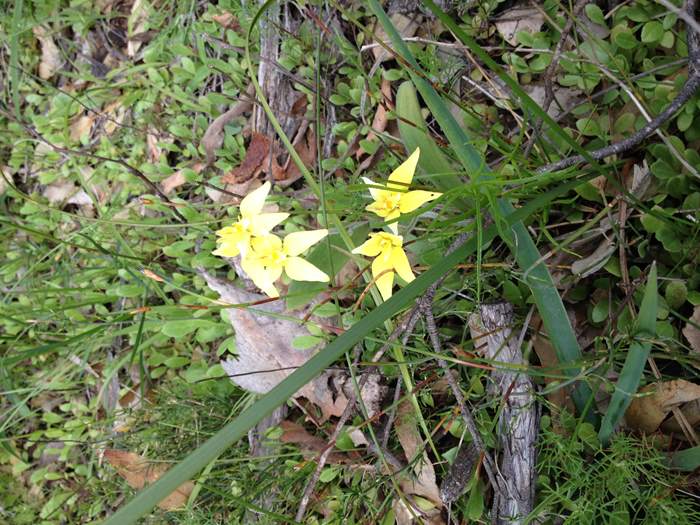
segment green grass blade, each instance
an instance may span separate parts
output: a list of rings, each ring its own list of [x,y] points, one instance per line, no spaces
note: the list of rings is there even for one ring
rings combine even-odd
[[[651,343],[644,341],[634,341],[629,349],[621,373],[616,384],[614,393],[600,427],[599,436],[600,441],[604,444],[608,443],[615,428],[631,402],[633,395],[637,392],[651,348]],[[636,334],[649,337],[654,335],[658,308],[657,274],[655,262],[650,271],[636,326]]]
[[[688,449],[672,453],[668,455],[668,466],[672,469],[690,472],[695,470],[700,467],[700,446],[696,446]]]
[[[581,351],[560,297],[534,243],[524,225],[515,225],[511,233],[503,227],[503,218],[512,208],[511,204],[503,199],[495,200],[487,187],[483,188],[493,205],[491,211],[505,241],[509,244],[520,267],[536,279],[536,286],[530,287],[561,365],[567,368],[566,373],[573,377],[581,371],[576,367],[568,367],[569,363],[581,361]],[[408,64],[407,70],[412,80],[451,144],[460,162],[475,184],[491,179],[492,175],[484,159],[470,143],[469,137],[456,121],[442,99],[425,76],[415,59],[377,0],[369,0],[369,6],[388,35],[394,48],[402,58],[399,62]],[[591,389],[583,384],[576,384],[573,398],[578,411],[584,414],[591,395]]]

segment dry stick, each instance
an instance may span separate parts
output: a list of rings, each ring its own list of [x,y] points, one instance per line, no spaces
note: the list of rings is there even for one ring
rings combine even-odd
[[[574,7],[572,16],[568,19],[560,35],[560,39],[555,49],[552,60],[546,69],[543,76],[545,91],[545,98],[541,107],[545,113],[549,111],[551,104],[554,100],[555,96],[552,86],[553,78],[564,48],[565,43],[568,41],[569,34],[574,25],[579,14],[583,8],[588,2],[588,0],[578,0]],[[541,131],[543,119],[539,117],[534,127],[533,132],[526,145],[524,155],[525,158],[529,157],[531,150]]]
[[[493,459],[486,448],[472,415],[454,376],[446,361],[441,358],[436,359],[440,367],[444,369],[447,380],[460,408],[462,417],[476,447],[483,457],[484,469],[496,494],[501,496],[506,485],[499,472]],[[430,340],[436,354],[441,355],[442,349],[432,309],[432,304],[438,288],[446,276],[443,276],[430,287],[426,293],[419,301],[420,309],[423,314]],[[468,237],[466,234],[461,234],[447,250],[446,255],[448,255],[465,243]],[[497,473],[500,479],[495,478]]]
[[[689,58],[688,65],[688,78],[675,99],[660,113],[639,130],[625,139],[621,141],[588,153],[591,158],[599,160],[612,155],[618,155],[636,146],[653,133],[671,118],[700,88],[700,35],[694,31],[693,27],[687,24],[687,37]],[[560,170],[586,161],[586,156],[576,155],[538,168],[535,173],[542,173]],[[686,10],[690,16],[694,18],[696,0],[688,0]]]

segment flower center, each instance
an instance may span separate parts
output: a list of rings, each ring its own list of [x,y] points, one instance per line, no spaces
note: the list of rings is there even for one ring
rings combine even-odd
[[[391,211],[399,207],[399,203],[401,195],[397,192],[386,192],[380,197],[379,202],[380,206],[387,211]]]

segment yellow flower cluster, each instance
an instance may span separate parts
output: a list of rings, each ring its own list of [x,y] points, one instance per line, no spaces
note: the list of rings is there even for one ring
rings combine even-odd
[[[352,251],[352,252],[375,258],[371,266],[373,278],[383,299],[387,300],[392,294],[395,272],[405,281],[410,282],[415,278],[403,247],[403,237],[398,234],[398,224],[396,220],[403,214],[410,213],[426,203],[440,197],[441,193],[419,190],[407,191],[412,181],[421,151],[417,148],[390,176],[385,186],[378,185],[367,178],[362,178],[370,187],[370,193],[374,201],[365,208],[386,220],[391,233],[381,232],[371,233],[367,241]]]
[[[324,229],[302,232],[296,232],[289,234],[283,239],[271,233],[272,229],[288,217],[289,213],[262,213],[265,201],[272,185],[267,182],[259,188],[250,193],[241,201],[239,209],[240,217],[238,221],[217,231],[217,248],[212,254],[225,257],[235,257],[240,255],[242,268],[255,285],[270,297],[278,297],[279,293],[274,284],[281,276],[284,271],[291,280],[328,282],[330,277],[312,264],[300,257],[309,248],[327,236],[328,231]]]
[[[225,257],[241,256],[241,267],[259,289],[271,297],[278,297],[279,293],[274,284],[284,273],[292,280],[305,281],[328,282],[330,277],[312,264],[300,257],[304,252],[328,235],[327,229],[290,233],[283,239],[270,232],[288,217],[289,213],[262,213],[264,204],[272,185],[267,182],[247,196],[240,202],[240,216],[238,221],[217,231],[217,248],[213,254]],[[409,283],[415,278],[406,254],[403,249],[403,237],[399,235],[397,219],[402,215],[414,211],[426,203],[440,197],[441,193],[420,190],[408,191],[416,169],[420,153],[418,147],[389,177],[386,185],[378,185],[367,178],[362,178],[369,186],[373,202],[365,208],[386,220],[389,232],[370,232],[369,239],[351,252],[374,258],[371,266],[373,278],[383,299],[391,298],[395,273]]]

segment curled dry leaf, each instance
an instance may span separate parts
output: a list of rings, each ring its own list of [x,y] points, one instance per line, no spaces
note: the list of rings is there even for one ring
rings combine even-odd
[[[700,306],[696,306],[692,316],[689,321],[682,330],[682,332],[689,344],[691,349],[696,353],[700,354],[700,329],[697,327],[700,326]]]
[[[294,143],[295,150],[301,159],[303,164],[308,168],[313,168],[316,162],[317,158],[316,140],[312,130],[308,128],[304,133],[300,134]],[[289,157],[284,167],[278,167],[276,170],[273,164],[273,177],[278,181],[281,186],[288,186],[303,176],[295,162]]]
[[[413,407],[409,401],[405,400],[398,406],[396,424],[396,434],[407,460],[413,467],[410,477],[402,476],[400,486],[407,494],[420,496],[428,499],[438,508],[442,508],[442,501],[436,479],[434,468],[426,452],[418,430]]]
[[[131,13],[128,20],[128,25],[130,29],[129,34],[129,38],[127,44],[127,55],[130,57],[134,57],[142,45],[142,39],[134,37],[143,33],[144,33],[149,14],[148,11],[148,4],[146,0],[135,0],[132,5]]]
[[[215,277],[204,271],[200,271],[210,288],[218,294],[225,304],[244,304],[261,303],[251,307],[228,308],[224,310],[234,329],[237,351],[236,357],[222,361],[222,366],[233,382],[242,388],[255,393],[263,394],[269,391],[312,357],[317,349],[299,350],[292,348],[292,342],[296,337],[311,335],[301,321],[305,315],[304,311],[286,312],[283,301],[265,302],[266,296],[245,291]],[[294,397],[303,397],[319,407],[324,418],[341,415],[349,401],[342,389],[348,375],[337,370],[325,371],[299,390]],[[296,317],[300,322],[291,321]]]
[[[582,278],[588,277],[599,270],[605,265],[617,248],[617,244],[612,237],[603,239],[597,248],[589,255],[575,261],[571,266],[572,273]]]
[[[206,164],[211,165],[215,160],[215,151],[223,145],[224,137],[224,129],[227,124],[252,109],[253,106],[251,97],[254,95],[254,86],[251,84],[243,95],[241,99],[237,102],[227,111],[218,117],[209,125],[200,142],[200,146],[204,149],[206,156]]]
[[[524,31],[530,33],[538,32],[544,22],[544,16],[540,10],[533,7],[518,7],[509,10],[502,14],[496,22],[496,28],[503,38],[511,45],[517,45],[518,43],[516,36],[519,31]]]
[[[381,84],[381,92],[382,98],[379,103],[372,123],[371,129],[367,135],[366,140],[371,141],[377,138],[376,133],[381,133],[385,131],[388,123],[388,109],[391,109],[392,103],[392,99],[391,84],[387,79],[383,78]],[[356,154],[357,158],[361,157],[364,152],[360,146]]]
[[[223,12],[223,13],[212,16],[212,20],[221,26],[226,29],[230,29],[234,31],[240,30],[240,25],[237,18],[232,14],[228,12]]]
[[[104,453],[105,460],[116,469],[119,474],[132,488],[139,490],[146,485],[150,485],[161,477],[168,469],[170,465],[163,463],[152,463],[147,459],[138,454],[126,451],[111,449],[107,449]],[[185,505],[195,485],[190,480],[181,485],[173,492],[161,501],[158,505],[162,510],[174,510]]]
[[[89,137],[95,121],[95,114],[90,111],[90,114],[81,116],[74,120],[70,127],[70,137],[72,141],[79,142],[81,141],[83,137]]]
[[[231,171],[222,177],[222,181],[226,183],[240,184],[252,178],[262,170],[264,162],[269,156],[271,143],[270,139],[261,133],[253,132],[245,157],[242,163]]]
[[[186,183],[187,181],[183,172],[183,170],[179,170],[169,176],[160,183],[162,191],[166,194],[170,193],[180,186]],[[204,163],[196,163],[190,168],[197,173],[200,173],[204,167]]]
[[[654,433],[666,418],[673,408],[700,399],[700,385],[683,380],[676,380],[650,385],[642,389],[640,393],[652,393],[646,396],[634,398],[625,415],[625,420],[628,427],[647,433]]]
[[[408,16],[397,12],[390,15],[391,22],[402,38],[409,38],[414,36],[422,21],[422,16]],[[380,45],[372,48],[372,50],[375,60],[381,63],[392,58],[393,54],[382,46],[392,49],[389,38],[381,25],[377,22],[374,29],[375,42]]]
[[[34,34],[41,44],[41,60],[39,64],[39,74],[40,78],[47,80],[54,76],[61,67],[62,62],[60,50],[54,41],[47,28],[43,26],[37,26],[32,29]]]
[[[291,443],[299,446],[302,451],[306,453],[305,455],[312,458],[321,454],[328,446],[328,442],[320,437],[311,434],[302,426],[296,423],[289,421],[283,421],[279,424],[283,432],[280,440],[284,443]],[[327,458],[327,463],[341,463],[348,462],[348,456],[340,452],[332,451]]]
[[[64,203],[80,205],[92,205],[92,201],[87,193],[79,187],[75,186],[72,182],[65,181],[51,183],[44,189],[43,196],[48,199],[49,203],[54,204],[62,204]]]

